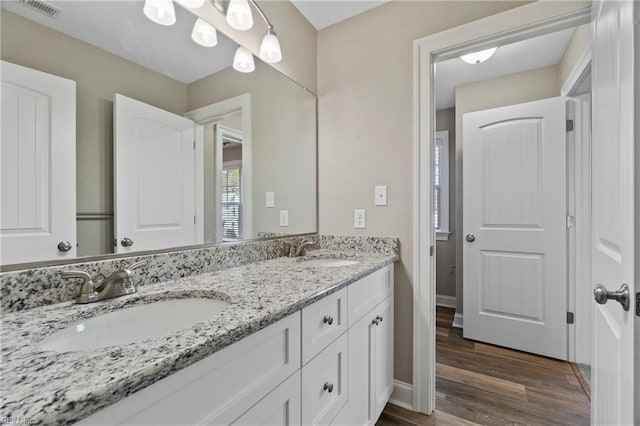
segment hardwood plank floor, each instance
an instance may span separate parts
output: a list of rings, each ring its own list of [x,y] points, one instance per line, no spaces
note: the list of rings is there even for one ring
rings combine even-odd
[[[436,319],[436,411],[431,417],[388,404],[378,422],[377,426],[404,425],[412,426],[487,425],[589,425],[590,400],[570,363],[469,340],[463,338],[461,329],[451,327],[454,314],[454,309],[437,307]]]

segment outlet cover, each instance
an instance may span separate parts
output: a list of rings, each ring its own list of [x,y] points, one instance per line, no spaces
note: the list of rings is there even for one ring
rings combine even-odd
[[[273,208],[275,205],[275,196],[274,192],[266,192],[265,203],[267,208]]]
[[[359,229],[365,229],[366,227],[366,214],[364,209],[358,209],[354,210],[354,228]]]
[[[283,227],[287,227],[288,225],[288,210],[280,210],[280,226]]]
[[[386,185],[384,186],[375,186],[375,205],[378,206],[386,206],[387,204],[387,187]]]

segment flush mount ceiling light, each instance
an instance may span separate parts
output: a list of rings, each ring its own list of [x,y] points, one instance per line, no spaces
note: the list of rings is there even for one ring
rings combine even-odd
[[[192,32],[191,36],[194,42],[204,47],[214,47],[217,43],[217,33],[215,27],[214,27],[205,21],[200,18],[198,18],[195,23]]]
[[[253,27],[253,16],[251,10],[252,4],[267,25],[267,31],[261,42],[259,55],[262,60],[268,63],[276,63],[281,61],[282,53],[279,41],[274,31],[273,26],[255,0],[230,0],[227,6],[224,0],[210,0],[211,4],[222,14],[226,17],[227,23],[234,29],[244,31]],[[162,25],[173,25],[176,20],[174,5],[172,0],[145,0],[143,12],[152,21]],[[198,44],[205,47],[214,47],[217,43],[217,33],[215,28],[199,17],[195,22],[192,32],[192,39]],[[247,48],[238,48],[235,55],[233,67],[240,72],[252,72],[255,68],[253,56]],[[188,8],[201,8],[206,0],[175,0],[181,5]]]
[[[242,46],[239,46],[235,53],[233,63],[233,68],[238,71],[244,73],[249,73],[255,71],[255,65],[253,55],[249,50]]]
[[[496,51],[497,47],[492,48],[464,55],[459,58],[465,62],[471,64],[479,64],[485,61],[491,57]]]

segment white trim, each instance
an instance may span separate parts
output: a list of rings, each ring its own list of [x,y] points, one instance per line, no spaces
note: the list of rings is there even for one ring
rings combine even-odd
[[[196,244],[204,244],[204,156],[204,126],[194,123],[194,142],[195,186],[195,214],[196,218],[195,229],[196,235],[195,240]]]
[[[591,53],[591,42],[590,40],[563,84],[561,91],[561,96],[568,96],[573,95],[575,90],[579,90],[588,78],[590,84],[592,54]]]
[[[575,206],[576,176],[576,132],[574,128],[574,131],[566,132],[566,215],[576,218]],[[575,269],[576,249],[576,231],[575,226],[570,226],[567,218],[567,231],[566,235],[567,241],[566,271],[567,285],[567,304],[566,311],[575,313],[576,289]],[[575,330],[575,324],[570,324],[566,323],[567,341],[567,361],[575,362],[576,339]],[[575,120],[575,103],[571,98],[566,98],[566,120]]]
[[[436,294],[436,306],[439,306],[451,308],[456,308],[456,296],[440,295]]]
[[[452,325],[452,327],[459,328],[463,329],[463,322],[464,324],[463,318],[463,314],[455,313],[454,318]]]
[[[393,392],[388,402],[400,407],[413,411],[413,385],[398,380],[394,380],[393,388]]]
[[[242,150],[243,172],[244,179],[243,188],[246,194],[252,194],[252,128],[251,105],[251,96],[248,92],[241,95],[217,102],[188,112],[184,115],[199,124],[207,124],[217,122],[241,112],[242,116]],[[253,238],[252,196],[248,196],[243,202],[243,220],[244,234],[245,238]],[[219,163],[220,169],[222,166],[221,157]]]
[[[590,22],[590,2],[534,2],[414,41],[414,184],[413,188],[414,200],[413,289],[413,358],[414,410],[431,415],[435,407],[435,270],[430,250],[434,239],[432,207],[432,159],[430,154],[435,133],[434,74],[434,64],[436,60],[443,60],[476,50],[502,45]],[[462,229],[459,222],[457,229]]]
[[[449,164],[449,130],[436,132],[435,138],[434,151],[437,145],[441,145],[440,154],[440,191],[441,195],[440,204],[440,227],[436,229],[437,238],[438,237],[446,233],[448,238],[450,218],[449,203],[450,199]]]

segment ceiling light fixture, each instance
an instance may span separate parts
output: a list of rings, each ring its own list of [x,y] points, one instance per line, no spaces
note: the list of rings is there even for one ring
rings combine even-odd
[[[148,19],[158,24],[167,26],[175,24],[176,19],[174,6],[172,0],[146,0],[143,8],[143,12]]]
[[[253,55],[248,49],[242,46],[239,46],[235,53],[233,63],[233,68],[238,71],[244,73],[249,73],[255,71],[255,65]]]
[[[192,32],[191,36],[194,42],[204,47],[213,47],[217,45],[217,33],[215,28],[207,22],[199,18],[195,22]]]
[[[485,61],[491,57],[496,51],[497,47],[492,48],[464,55],[459,58],[465,62],[471,64],[479,64]]]

